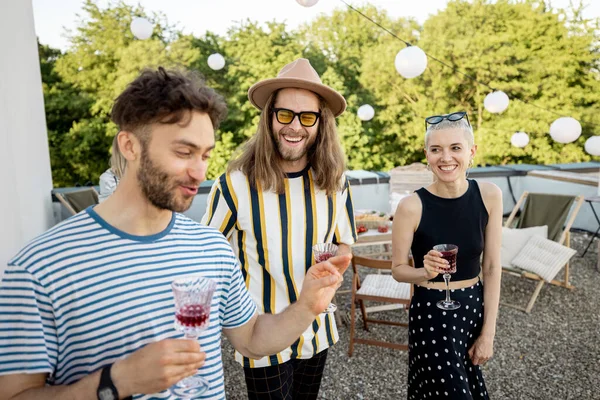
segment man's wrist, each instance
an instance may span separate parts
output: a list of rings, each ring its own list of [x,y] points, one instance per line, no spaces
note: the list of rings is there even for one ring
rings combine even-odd
[[[119,394],[120,398],[127,398],[133,395],[134,392],[128,386],[129,381],[127,378],[126,371],[125,360],[117,360],[113,365],[111,371],[111,379]]]
[[[303,296],[301,295],[295,303],[290,306],[291,310],[289,310],[296,313],[300,316],[306,316],[308,319],[309,315],[313,319],[319,314],[314,312]]]

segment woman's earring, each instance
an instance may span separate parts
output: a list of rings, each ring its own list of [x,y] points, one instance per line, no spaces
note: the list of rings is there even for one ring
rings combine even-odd
[[[469,162],[468,167],[466,173],[466,177],[467,179],[469,175],[469,171],[473,166],[473,159],[471,158]]]
[[[427,163],[426,168],[428,171],[431,171],[431,167],[429,163]]]

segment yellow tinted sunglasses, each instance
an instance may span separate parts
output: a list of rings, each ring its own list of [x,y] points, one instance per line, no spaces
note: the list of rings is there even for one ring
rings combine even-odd
[[[298,116],[299,121],[302,126],[307,127],[311,127],[315,125],[319,118],[321,114],[318,112],[304,111],[297,113],[291,110],[282,108],[273,108],[277,121],[282,124],[286,125],[291,124],[296,116]]]

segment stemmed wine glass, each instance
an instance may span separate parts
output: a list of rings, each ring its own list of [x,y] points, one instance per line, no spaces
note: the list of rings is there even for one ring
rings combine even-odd
[[[452,274],[456,272],[456,261],[458,250],[458,246],[451,244],[440,244],[433,247],[434,250],[440,252],[443,258],[447,260],[449,265],[445,270],[443,277],[446,284],[446,298],[437,302],[437,307],[444,310],[454,310],[460,308],[461,306],[459,302],[455,300],[451,300],[450,297],[449,282]]]
[[[185,339],[196,340],[202,331],[208,327],[210,318],[210,311],[211,303],[216,284],[213,280],[198,276],[192,276],[177,279],[173,281],[171,285],[174,296],[175,304],[175,320],[174,325],[176,330],[183,332]],[[205,392],[209,387],[209,382],[198,374],[185,378],[172,386],[170,389],[173,394],[182,398],[193,398]]]
[[[323,262],[336,255],[338,248],[338,246],[332,243],[317,243],[312,248],[315,260],[318,263]],[[337,305],[330,303],[324,311],[330,314],[334,313],[337,309]]]

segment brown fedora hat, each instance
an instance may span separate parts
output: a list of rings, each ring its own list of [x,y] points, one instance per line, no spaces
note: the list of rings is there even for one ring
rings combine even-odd
[[[328,104],[332,112],[336,117],[343,113],[346,107],[346,102],[343,96],[331,88],[322,84],[319,76],[308,60],[303,58],[299,58],[283,67],[276,78],[267,79],[259,82],[250,87],[248,94],[249,99],[254,106],[261,110],[263,109],[267,101],[273,92],[279,89],[288,88],[296,88],[309,90],[321,96]]]

